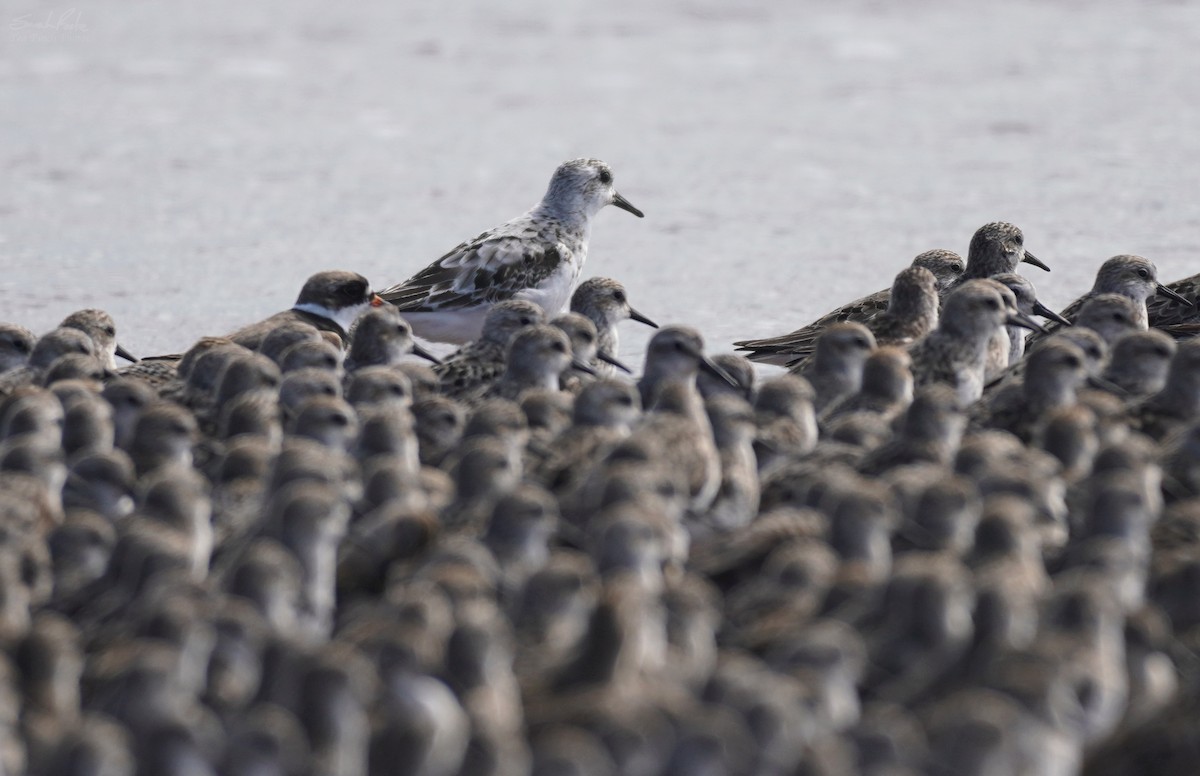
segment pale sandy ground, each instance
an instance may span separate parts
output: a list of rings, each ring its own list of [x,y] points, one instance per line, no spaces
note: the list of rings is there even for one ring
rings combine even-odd
[[[1200,7],[1193,3],[715,2],[584,0],[452,3],[442,0],[93,2],[0,0],[0,316],[44,331],[76,307],[103,306],[116,315],[125,346],[141,354],[169,351],[289,306],[305,276],[322,268],[354,268],[381,287],[403,279],[461,240],[522,211],[540,197],[553,166],[567,158],[596,155],[614,165],[620,190],[648,214],[642,222],[612,208],[599,215],[586,272],[622,278],[640,310],[664,322],[694,322],[717,352],[735,339],[787,331],[840,302],[881,287],[918,251],[937,246],[964,251],[973,229],[989,220],[1008,219],[1024,227],[1029,247],[1055,269],[1051,275],[1029,270],[1047,302],[1061,306],[1089,286],[1096,265],[1113,253],[1137,252],[1156,260],[1165,279],[1199,271]],[[622,352],[632,362],[642,354],[646,331],[630,323]]]

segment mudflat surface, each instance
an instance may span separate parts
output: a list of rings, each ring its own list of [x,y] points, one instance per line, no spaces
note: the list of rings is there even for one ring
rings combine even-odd
[[[648,215],[641,221],[611,207],[597,218],[585,274],[621,278],[638,308],[658,321],[696,324],[717,353],[735,339],[789,331],[839,303],[882,287],[918,252],[936,246],[964,252],[974,228],[992,219],[1017,222],[1052,274],[1027,269],[1047,303],[1060,307],[1089,287],[1099,262],[1116,253],[1139,253],[1155,260],[1165,281],[1199,271],[1200,198],[1195,196],[1200,131],[1200,5],[1179,3],[1016,2],[990,6],[934,0],[906,3],[550,1],[448,4],[437,0],[297,2],[99,0],[78,5],[0,0],[0,317],[44,331],[74,309],[100,305],[115,315],[124,345],[138,354],[169,352],[289,306],[306,276],[319,269],[352,268],[382,287],[404,279],[463,239],[521,212],[541,196],[552,169],[563,159],[593,155],[613,164],[621,192]],[[623,331],[622,356],[638,361],[648,330],[631,323]]]

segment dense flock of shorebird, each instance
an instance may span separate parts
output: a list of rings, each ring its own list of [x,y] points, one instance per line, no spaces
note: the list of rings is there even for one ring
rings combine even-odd
[[[1200,756],[1200,408],[1200,275],[1164,287],[1151,260],[1121,254],[1101,264],[1093,289],[1059,315],[1042,305],[1019,263],[1045,268],[1011,223],[987,223],[971,239],[966,260],[946,249],[921,253],[888,289],[847,305],[790,335],[736,343],[742,354],[709,355],[694,328],[658,325],[634,308],[621,282],[580,277],[593,215],[608,204],[643,215],[615,191],[607,164],[582,158],[560,165],[543,200],[528,213],[464,243],[407,281],[377,294],[362,275],[336,270],[311,276],[291,309],[173,355],[136,360],[120,348],[111,316],[82,309],[40,337],[13,323],[0,329],[0,773],[42,776],[222,776],[867,774],[961,776],[1197,773]],[[628,320],[655,327],[638,379],[618,357],[618,327]],[[462,345],[441,361],[416,339]],[[787,372],[761,377],[751,361],[782,365]]]

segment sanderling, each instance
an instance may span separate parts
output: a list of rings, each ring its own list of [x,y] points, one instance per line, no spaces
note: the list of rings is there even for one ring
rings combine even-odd
[[[600,378],[582,387],[573,409],[573,423],[554,441],[551,451],[540,471],[542,481],[554,490],[562,492],[577,484],[590,470],[591,466],[605,453],[630,434],[631,427],[641,412],[640,398],[634,385],[609,378]]]
[[[350,333],[350,345],[345,360],[345,370],[350,373],[367,366],[390,365],[397,363],[404,357],[411,354],[436,364],[441,362],[413,340],[412,328],[392,306],[380,306],[365,313],[357,320]]]
[[[357,417],[352,407],[341,398],[319,395],[307,399],[298,406],[286,430],[288,436],[311,439],[328,448],[341,451],[349,450],[358,433]]]
[[[756,391],[756,375],[753,363],[742,355],[729,353],[712,356],[713,363],[733,381],[732,383],[727,379],[703,370],[697,373],[696,382],[698,390],[706,400],[717,395],[726,394],[733,395],[745,401],[752,402]]]
[[[1016,273],[1002,273],[991,278],[1007,287],[1014,295],[1017,309],[1026,315],[1043,317],[1063,325],[1070,325],[1069,321],[1040,302],[1037,297],[1036,289],[1028,279]],[[1008,364],[1014,364],[1021,360],[1026,350],[1027,328],[1008,325],[1006,329],[1009,346]]]
[[[615,367],[628,374],[633,372],[610,353],[598,348],[598,334],[595,324],[587,317],[577,312],[569,312],[555,317],[549,324],[562,330],[569,338],[574,360],[587,365],[594,375],[598,374],[593,364],[604,363]],[[577,393],[582,384],[592,378],[571,367],[561,377],[562,389]]]
[[[863,365],[876,346],[875,338],[866,326],[853,322],[833,323],[825,328],[817,339],[813,358],[803,370],[793,370],[809,381],[815,391],[814,408],[819,413],[838,400],[860,390]]]
[[[653,403],[658,391],[666,382],[682,380],[694,388],[696,375],[699,370],[704,370],[734,385],[733,379],[728,376],[703,353],[704,344],[701,335],[693,328],[681,326],[668,326],[655,333],[649,343],[644,364],[643,375],[638,384],[643,406],[649,408]]]
[[[527,580],[545,565],[549,556],[549,544],[559,519],[558,504],[546,490],[532,483],[522,482],[498,500],[483,533],[482,540],[500,564],[500,580],[501,594],[508,600],[515,598]]]
[[[898,422],[898,431],[893,438],[869,453],[863,460],[860,469],[864,474],[877,475],[903,465],[926,462],[946,465],[956,454],[967,420],[957,405],[957,394],[954,389],[938,382],[919,387],[915,392],[913,400]]]
[[[588,317],[598,329],[598,350],[617,357],[619,351],[617,328],[619,322],[630,319],[658,329],[658,324],[636,310],[630,305],[625,289],[617,280],[601,277],[593,277],[582,282],[571,296],[570,310]],[[608,377],[613,376],[613,366],[596,360],[591,364],[599,376]]]
[[[993,335],[1007,324],[1038,328],[1037,324],[1016,309],[1009,309],[1001,292],[1008,289],[992,281],[978,280],[961,285],[947,297],[938,328],[915,346],[912,352],[914,378],[918,386],[941,382],[955,389],[960,407],[965,408],[982,395],[989,343]]]
[[[757,516],[760,499],[760,483],[756,458],[753,446],[756,434],[755,414],[752,407],[741,397],[734,395],[718,395],[706,400],[706,410],[710,420],[721,467],[721,481],[716,497],[701,519],[703,526],[721,532],[728,532],[744,527]]]
[[[411,382],[407,376],[388,366],[361,367],[346,377],[344,392],[346,400],[360,411],[367,407],[384,406],[400,408],[411,408],[414,398],[414,390]]]
[[[1087,297],[1080,307],[1074,321],[1074,327],[1088,328],[1097,333],[1110,346],[1119,338],[1128,333],[1147,329],[1144,321],[1139,325],[1139,312],[1137,303],[1124,295],[1112,293],[1102,293]]]
[[[58,326],[78,329],[88,335],[96,345],[97,354],[109,370],[116,370],[115,356],[134,363],[139,360],[133,356],[116,341],[115,323],[109,313],[98,309],[83,309],[75,312],[66,317]]]
[[[466,423],[466,409],[462,404],[447,397],[435,395],[415,401],[412,409],[416,426],[421,463],[427,466],[439,466],[457,446]]]
[[[98,394],[87,391],[73,398],[63,400],[64,416],[62,438],[62,446],[65,459],[69,462],[93,453],[107,453],[113,449],[115,441],[115,429],[113,423],[113,411],[111,405]]]
[[[555,326],[539,324],[524,330],[515,336],[508,351],[505,371],[489,390],[489,395],[517,401],[524,392],[535,389],[559,390],[560,374],[569,369],[590,373],[590,367],[573,357],[569,338],[563,330]]]
[[[985,363],[985,384],[999,377],[1009,367],[1012,349],[1009,327],[1011,323],[993,332],[989,341]],[[1029,315],[1020,312],[1016,295],[1010,286],[996,279],[1005,275],[999,275],[991,278],[981,279],[980,282],[989,283],[1000,293],[1007,311],[1011,314],[1023,314],[1027,323],[1026,327],[1041,331],[1042,327]]]
[[[936,473],[930,482],[917,475],[910,480],[915,486],[910,498],[900,498],[903,514],[893,538],[893,549],[898,556],[911,552],[939,552],[962,558],[969,552],[974,542],[974,535],[982,512],[982,502],[976,487],[968,478],[952,474],[948,476],[940,468],[932,467],[928,471]],[[914,467],[905,471],[915,473],[924,471],[923,467]],[[893,482],[902,482],[904,478],[893,475]]]
[[[99,390],[99,386],[106,377],[112,376],[113,372],[106,368],[99,357],[83,354],[74,353],[61,356],[44,372],[40,379],[40,384],[47,387],[65,380],[82,380],[88,382]]]
[[[660,464],[685,475],[692,510],[700,514],[709,507],[717,495],[721,482],[721,465],[710,422],[701,397],[694,384],[694,370],[691,377],[679,373],[655,384],[651,395],[653,399],[641,424],[634,432],[635,437],[655,437],[662,448]],[[662,333],[669,335],[675,327],[668,327],[654,338],[660,341],[670,340]],[[647,364],[655,357],[648,353]],[[648,392],[642,388],[643,396]]]
[[[1194,305],[1178,293],[1157,281],[1157,268],[1152,261],[1138,255],[1117,255],[1104,262],[1098,270],[1094,284],[1090,291],[1067,306],[1062,312],[1063,317],[1073,321],[1078,315],[1084,303],[1089,299],[1102,293],[1114,293],[1127,297],[1135,303],[1135,322],[1141,330],[1147,328],[1149,320],[1147,310],[1148,300],[1158,294],[1170,301],[1166,304],[1173,306],[1177,304],[1180,311],[1186,313],[1194,312]],[[1029,336],[1030,342],[1038,340],[1039,335],[1033,334]],[[1055,326],[1047,329],[1053,331]]]
[[[1117,386],[1133,397],[1142,398],[1160,390],[1165,383],[1170,361],[1176,350],[1176,343],[1171,337],[1155,328],[1144,331],[1128,333],[1119,338],[1112,347],[1109,362],[1102,375],[1105,380]]]
[[[298,342],[287,348],[280,356],[277,366],[282,374],[306,368],[318,368],[341,374],[345,352],[340,348],[323,339],[314,339]]]
[[[542,200],[528,212],[463,243],[409,279],[384,291],[381,296],[399,308],[419,336],[432,341],[462,343],[479,338],[487,311],[497,303],[511,298],[536,302],[550,317],[564,311],[586,258],[592,218],[605,206],[612,204],[641,218],[644,214],[614,190],[612,169],[600,159],[576,159],[559,165]]]
[[[306,368],[290,372],[283,376],[279,386],[278,397],[280,408],[287,419],[293,417],[300,406],[308,399],[315,396],[341,397],[341,378],[335,373],[324,369]]]
[[[6,323],[0,323],[0,376],[11,370],[26,364],[35,344],[36,338],[30,330],[22,326]]]
[[[68,354],[76,353],[96,357],[96,350],[93,340],[77,329],[60,327],[41,336],[35,343],[26,363],[9,370],[0,377],[0,397],[6,396],[22,386],[39,382],[46,372],[57,359]]]
[[[910,356],[904,349],[892,346],[877,348],[866,360],[863,367],[860,390],[827,407],[821,418],[822,425],[827,425],[839,417],[857,412],[864,412],[878,415],[889,422],[906,408],[912,399],[913,387]]]
[[[1024,248],[1024,236],[1019,228],[1008,222],[993,222],[980,227],[973,236],[970,244],[966,266],[963,273],[947,291],[951,291],[974,279],[982,279],[1005,273],[1014,273],[1021,262],[1029,263],[1049,272],[1049,267]]]
[[[975,405],[981,410],[980,425],[1009,431],[1027,443],[1031,439],[1036,427],[1050,411],[1075,404],[1076,392],[1087,376],[1082,351],[1064,339],[1047,340],[1029,354],[1023,384],[1019,390],[1014,386],[1009,391],[1002,391],[990,397],[986,406]]]
[[[275,325],[263,338],[256,349],[259,353],[269,358],[277,364],[281,365],[284,353],[293,346],[305,342],[315,342],[323,340],[323,332],[311,324],[301,320],[292,320]],[[338,337],[338,347],[341,347],[341,341]]]
[[[524,300],[509,300],[495,305],[488,312],[481,336],[463,346],[434,368],[442,393],[457,400],[468,401],[481,398],[504,371],[506,356],[509,345],[519,332],[529,327],[543,323],[545,319],[544,311],[534,303]]]
[[[796,375],[782,375],[764,382],[755,398],[756,426],[755,452],[760,473],[764,478],[781,466],[810,452],[818,441],[818,427],[813,402],[816,394],[808,381]]]
[[[898,344],[901,338],[910,337],[914,340],[936,326],[937,308],[937,294],[941,293],[961,275],[964,269],[963,259],[951,250],[935,249],[918,255],[907,269],[897,275],[892,288],[883,290],[838,308],[804,327],[789,334],[767,339],[738,341],[733,344],[740,350],[749,351],[748,358],[753,361],[788,366],[801,364],[814,353],[816,341],[827,328],[838,322],[861,322],[878,335],[872,322],[881,316],[888,316],[881,329],[889,332],[889,338],[896,337],[890,344]],[[932,274],[935,287],[931,321],[927,296],[928,278],[914,269],[922,269]],[[902,299],[892,300],[899,289],[905,294]]]
[[[1132,410],[1134,426],[1158,442],[1200,414],[1200,339],[1192,339],[1180,343],[1171,361],[1166,382],[1163,388],[1140,403]]]
[[[151,405],[141,412],[136,421],[127,451],[134,464],[139,477],[164,467],[172,466],[189,469],[193,463],[192,448],[198,433],[197,425],[194,416],[181,406],[168,402],[160,402]]]
[[[473,408],[462,434],[461,441],[464,443],[476,437],[489,437],[497,439],[505,443],[514,455],[522,455],[531,435],[528,421],[524,413],[516,402],[506,398],[495,397],[486,399]]]
[[[345,271],[325,271],[313,275],[304,284],[293,306],[262,321],[242,327],[226,336],[235,343],[251,349],[257,349],[267,335],[278,325],[298,320],[313,325],[319,330],[333,332],[344,343],[348,340],[350,327],[359,315],[372,307],[379,307],[383,302],[372,290],[366,278],[358,274]]]

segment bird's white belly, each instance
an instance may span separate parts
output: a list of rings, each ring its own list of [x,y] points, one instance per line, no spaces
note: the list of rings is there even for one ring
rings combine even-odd
[[[530,301],[542,307],[548,319],[556,316],[566,311],[581,268],[573,263],[565,262],[560,268],[548,277],[538,286],[525,289],[516,293],[514,298]]]
[[[461,344],[478,339],[482,331],[484,320],[490,307],[481,307],[430,312],[406,312],[401,315],[411,325],[415,335],[428,341]]]

